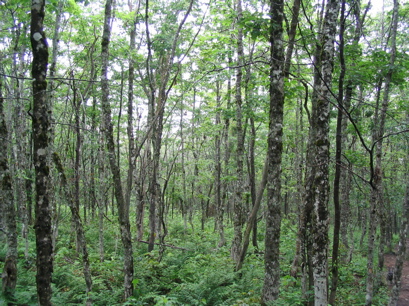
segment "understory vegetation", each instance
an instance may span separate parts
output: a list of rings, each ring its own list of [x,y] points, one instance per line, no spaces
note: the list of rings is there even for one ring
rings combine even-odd
[[[91,294],[93,305],[259,305],[264,271],[263,255],[264,235],[261,231],[257,237],[259,248],[250,247],[242,270],[234,273],[234,264],[230,256],[230,246],[217,247],[218,235],[214,230],[214,221],[210,218],[205,224],[205,228],[201,230],[199,219],[193,223],[194,227],[184,227],[182,218],[168,219],[168,235],[165,250],[160,261],[159,248],[147,253],[148,244],[134,243],[135,270],[134,275],[134,295],[126,301],[122,300],[123,292],[122,249],[117,224],[106,222],[105,233],[105,260],[101,263],[98,251],[98,227],[92,220],[85,226],[93,279],[93,288]],[[61,213],[61,218],[55,252],[53,280],[53,297],[52,301],[54,305],[82,305],[86,299],[84,280],[81,261],[75,249],[75,243],[68,212]],[[291,214],[282,222],[281,255],[281,297],[270,305],[303,305],[306,301],[302,299],[301,287],[301,274],[296,278],[290,276],[290,268],[295,255],[296,229],[296,216]],[[337,299],[338,305],[363,305],[365,301],[365,286],[366,266],[365,249],[359,249],[359,234],[356,230],[355,237],[356,250],[350,264],[340,266],[340,281]],[[35,262],[35,246],[34,231],[29,235],[30,253],[27,259],[24,255],[23,241],[20,242],[18,266],[19,276],[15,294],[15,304],[20,305],[37,305],[35,278],[36,271]],[[380,291],[374,298],[373,305],[385,305],[388,297],[388,286],[380,286]],[[233,234],[232,228],[226,227],[226,235],[229,239]],[[6,245],[1,250],[0,259],[5,259]],[[6,299],[2,297],[0,305],[6,305]]]

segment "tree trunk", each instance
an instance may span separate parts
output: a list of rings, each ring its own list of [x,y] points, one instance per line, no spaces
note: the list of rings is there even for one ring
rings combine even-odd
[[[236,134],[236,178],[234,190],[233,207],[234,212],[233,216],[234,230],[234,234],[231,249],[231,257],[236,263],[239,261],[242,245],[242,228],[245,219],[243,195],[245,188],[244,175],[243,171],[244,163],[244,141],[242,119],[242,96],[241,92],[242,84],[242,67],[244,59],[243,42],[243,31],[241,27],[238,27],[237,48],[237,53],[238,61],[237,63],[235,97],[236,107],[236,126],[235,130]],[[240,21],[242,17],[242,7],[241,0],[237,0],[236,8],[237,10],[237,17]]]
[[[265,254],[264,258],[265,266],[265,274],[262,295],[262,304],[266,304],[278,298],[280,282],[280,266],[279,261],[280,239],[281,213],[282,198],[281,197],[281,169],[283,145],[283,125],[284,103],[284,52],[283,31],[284,1],[280,0],[270,1],[270,14],[271,18],[270,27],[270,60],[271,64],[270,71],[270,106],[269,119],[268,152],[267,197],[266,226],[265,243]]]
[[[219,129],[215,137],[215,151],[216,149],[215,158],[215,190],[216,218],[216,228],[219,234],[219,241],[218,246],[220,247],[224,245],[226,241],[224,233],[223,214],[224,212],[222,198],[222,184],[221,177],[222,173],[221,164],[221,132],[220,128]],[[220,107],[221,109],[220,80],[218,80],[216,83],[216,94],[217,104],[216,121],[215,123],[217,127],[220,127],[221,120]]]
[[[314,286],[314,302],[316,306],[323,305],[328,305],[328,297],[327,293],[328,283],[328,252],[329,240],[328,236],[329,218],[328,208],[329,192],[329,151],[330,147],[329,138],[329,102],[331,98],[331,91],[329,87],[332,81],[332,75],[334,56],[334,44],[339,6],[339,0],[329,0],[326,6],[325,17],[323,21],[321,34],[317,43],[317,48],[314,59],[314,83],[313,87],[311,125],[309,138],[308,155],[309,160],[308,163],[309,170],[306,182],[304,205],[307,210],[307,226],[310,222],[310,228],[311,232],[307,235],[311,237],[312,249],[312,263]]]
[[[45,12],[45,0],[33,0],[31,8],[31,31],[30,36],[33,55],[32,65],[33,89],[33,103],[32,126],[33,131],[35,178],[36,200],[36,220],[35,225],[37,260],[37,272],[36,277],[38,301],[40,305],[44,306],[51,305],[51,284],[53,268],[53,257],[52,232],[50,207],[51,187],[49,154],[52,141],[51,112],[51,106],[47,100],[47,84],[46,80],[48,60],[48,46],[43,29],[43,24]]]
[[[124,298],[126,299],[133,295],[133,259],[132,242],[129,219],[129,212],[123,191],[122,186],[120,170],[118,166],[115,145],[113,131],[113,126],[111,118],[111,108],[108,100],[109,96],[108,71],[108,65],[109,47],[111,31],[112,11],[112,0],[107,0],[105,7],[105,15],[104,28],[102,40],[101,59],[102,59],[101,70],[101,91],[102,89],[101,104],[102,108],[106,142],[108,154],[109,164],[112,172],[114,184],[114,192],[117,205],[119,223],[122,243],[124,248]]]
[[[340,187],[341,171],[343,171],[341,167],[342,150],[344,137],[343,136],[343,115],[344,109],[343,105],[344,95],[344,83],[346,67],[345,68],[344,45],[345,21],[345,9],[346,3],[342,0],[341,8],[339,42],[340,71],[340,75],[338,79],[338,108],[335,147],[335,170],[333,186],[334,216],[333,242],[332,257],[332,265],[331,270],[332,274],[330,292],[329,302],[332,306],[335,302],[335,301],[339,275],[339,248],[341,221]]]
[[[4,112],[4,104],[2,80],[0,78],[0,148],[0,202],[2,206],[1,212],[6,230],[7,242],[7,252],[2,277],[2,291],[5,297],[12,302],[17,280],[17,260],[18,256],[17,247],[17,237],[16,214],[13,198],[12,179],[9,168],[8,153],[8,130],[6,124]]]
[[[90,305],[92,301],[89,297],[89,295],[92,290],[92,280],[88,255],[88,251],[86,242],[85,233],[79,212],[79,208],[76,196],[70,192],[69,187],[63,166],[59,156],[57,153],[53,153],[53,160],[60,177],[62,187],[64,188],[66,200],[67,200],[72,214],[72,219],[74,223],[74,227],[76,235],[77,247],[82,255],[83,266],[83,270],[86,286],[87,301],[87,305]],[[74,192],[77,192],[76,186]]]
[[[383,142],[385,125],[387,109],[388,109],[390,89],[396,56],[396,40],[398,21],[398,12],[399,4],[397,0],[394,0],[393,14],[390,41],[390,51],[389,68],[385,77],[382,104],[378,114],[378,107],[375,113],[375,130],[373,136],[373,147],[375,147],[375,166],[371,165],[374,170],[371,179],[372,185],[370,206],[370,217],[369,224],[367,266],[368,270],[366,288],[366,297],[365,306],[371,306],[374,292],[374,283],[376,276],[374,265],[374,249],[376,230],[376,220],[378,215],[378,211],[380,211],[379,217],[381,218],[381,236],[384,236],[384,229],[385,225],[383,219],[382,205],[383,197],[382,164],[382,158]],[[379,253],[379,268],[383,269],[383,237],[381,237]]]
[[[407,239],[409,227],[409,183],[407,182],[405,199],[403,205],[403,214],[402,218],[403,218],[401,227],[399,245],[398,252],[396,260],[394,269],[392,271],[393,282],[393,286],[390,297],[388,306],[398,306],[398,303],[401,285],[401,281],[403,265],[406,255],[406,249]]]

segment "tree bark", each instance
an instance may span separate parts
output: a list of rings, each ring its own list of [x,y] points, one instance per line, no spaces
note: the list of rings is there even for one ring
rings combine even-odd
[[[387,109],[388,109],[390,89],[396,56],[396,40],[398,21],[398,14],[399,4],[397,0],[394,1],[390,42],[390,51],[389,68],[385,77],[382,104],[378,114],[378,107],[375,113],[375,125],[376,127],[373,136],[373,149],[375,146],[375,162],[376,162],[373,173],[373,177],[371,177],[372,186],[370,202],[370,214],[368,240],[367,270],[368,270],[366,286],[366,297],[365,306],[371,306],[374,292],[374,284],[376,273],[374,267],[374,249],[376,230],[376,221],[378,214],[381,220],[381,236],[384,236],[384,228],[382,212],[379,215],[378,211],[382,209],[383,192],[382,169],[382,160],[383,142]],[[383,242],[381,240],[379,254],[379,269],[383,268]]]
[[[4,112],[4,102],[2,80],[0,78],[0,148],[0,202],[2,206],[1,212],[3,221],[6,228],[7,246],[7,252],[2,277],[2,291],[5,297],[12,302],[17,280],[17,262],[18,254],[17,249],[18,245],[17,240],[16,212],[13,197],[12,178],[10,173],[8,157],[8,132]]]
[[[215,192],[216,214],[216,227],[219,234],[219,238],[218,247],[225,245],[226,241],[224,231],[223,217],[224,211],[223,203],[222,198],[222,184],[221,177],[222,173],[221,162],[221,130],[218,130],[215,139],[215,151],[216,149],[215,158]],[[220,83],[219,79],[216,83],[216,95],[217,103],[216,122],[216,126],[219,127],[221,123],[221,117],[220,110],[221,104]]]
[[[31,30],[30,37],[33,56],[32,64],[33,90],[33,108],[32,121],[34,153],[36,203],[35,209],[36,215],[35,227],[37,258],[37,271],[36,278],[38,301],[41,306],[51,305],[51,294],[52,296],[51,284],[53,268],[53,256],[52,234],[50,204],[51,190],[50,167],[50,147],[52,143],[51,108],[47,99],[47,83],[46,79],[48,60],[48,44],[43,30],[43,26],[45,11],[45,0],[33,0],[31,7]]]
[[[406,249],[407,239],[409,227],[409,183],[407,182],[405,199],[403,205],[403,214],[402,218],[403,218],[401,227],[399,244],[397,257],[396,259],[395,266],[392,272],[393,274],[393,285],[388,305],[391,306],[398,306],[398,303],[401,285],[401,281],[403,265],[406,255]]]
[[[233,208],[234,212],[233,216],[234,230],[234,234],[231,249],[231,257],[236,263],[239,261],[242,245],[242,228],[245,219],[243,195],[245,189],[244,175],[243,169],[244,165],[244,142],[242,118],[242,96],[241,92],[242,86],[242,66],[244,61],[243,40],[243,30],[239,25],[237,36],[237,54],[238,60],[237,64],[236,77],[235,100],[236,106],[236,125],[235,129],[236,137],[236,178],[234,190]],[[242,5],[241,0],[237,0],[236,8],[238,21],[242,18]]]
[[[335,302],[336,294],[338,284],[339,272],[339,248],[341,220],[340,188],[341,171],[343,171],[341,165],[343,138],[342,130],[343,124],[343,117],[344,83],[346,67],[345,68],[344,45],[345,21],[345,9],[346,3],[342,0],[341,7],[339,43],[340,70],[340,75],[338,79],[338,108],[335,147],[335,170],[333,186],[334,216],[333,242],[332,255],[332,265],[331,270],[332,274],[330,291],[329,302],[332,306]]]
[[[122,243],[124,248],[124,298],[126,299],[133,295],[133,276],[134,270],[132,244],[129,219],[129,210],[127,206],[123,191],[121,179],[120,169],[118,166],[115,146],[113,130],[113,124],[111,118],[111,108],[109,102],[108,65],[109,47],[111,31],[112,13],[112,0],[107,0],[105,7],[105,15],[104,28],[102,40],[101,58],[102,62],[101,67],[101,87],[102,93],[101,102],[105,132],[106,143],[108,154],[109,164],[112,172],[114,184],[114,192],[117,205],[120,230]]]
[[[280,269],[279,260],[280,240],[281,212],[282,199],[281,196],[281,169],[283,145],[283,125],[284,103],[284,48],[283,35],[284,1],[280,0],[272,0],[270,3],[270,14],[271,18],[270,25],[270,100],[268,147],[267,198],[266,224],[265,245],[265,254],[264,258],[265,266],[265,274],[262,295],[262,304],[264,305],[278,298],[280,282]]]
[[[308,218],[306,222],[311,224],[310,227],[311,232],[307,235],[311,237],[312,249],[312,263],[314,286],[314,302],[316,306],[324,305],[328,305],[328,296],[327,292],[328,284],[328,252],[329,240],[328,236],[329,218],[328,208],[329,192],[329,151],[330,147],[329,138],[329,102],[331,98],[331,91],[332,75],[334,56],[334,44],[339,6],[339,0],[329,0],[326,5],[321,34],[317,42],[316,51],[314,59],[314,83],[313,87],[311,125],[310,130],[308,151],[308,167],[310,167],[306,181],[305,196],[304,200]]]

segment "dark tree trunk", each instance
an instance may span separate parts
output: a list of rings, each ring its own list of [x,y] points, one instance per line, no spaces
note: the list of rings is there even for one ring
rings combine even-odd
[[[4,102],[2,85],[2,81],[0,78],[0,148],[0,202],[2,206],[1,211],[4,224],[6,228],[7,246],[7,252],[2,277],[2,292],[7,299],[12,300],[16,286],[17,278],[17,259],[18,255],[17,248],[17,237],[16,212],[13,199],[12,180],[9,167],[8,155],[8,130],[6,124],[4,113]]]
[[[216,149],[215,157],[215,193],[216,215],[215,219],[216,221],[216,227],[219,234],[219,241],[218,246],[220,247],[224,245],[226,241],[224,233],[223,214],[224,212],[222,198],[222,184],[221,177],[222,173],[221,164],[221,131],[218,131],[215,137],[215,151]],[[220,126],[221,122],[221,117],[220,110],[221,104],[220,85],[220,81],[216,81],[216,86],[217,111],[216,116],[216,126]]]
[[[375,166],[371,165],[373,169],[371,180],[372,184],[370,214],[368,240],[368,260],[367,267],[368,271],[366,289],[366,300],[365,305],[368,306],[372,305],[372,300],[374,292],[374,284],[376,276],[374,265],[374,249],[376,230],[376,219],[379,214],[381,231],[380,235],[381,239],[379,248],[378,263],[379,269],[383,270],[384,243],[385,225],[383,203],[382,157],[383,153],[383,142],[387,109],[388,109],[390,89],[393,75],[397,49],[396,46],[396,39],[398,23],[398,12],[399,4],[397,0],[394,0],[393,15],[391,27],[390,46],[390,56],[388,68],[384,82],[384,89],[381,108],[376,107],[375,118],[375,130],[373,134],[373,147],[375,147]]]
[[[335,158],[335,170],[333,188],[334,214],[333,246],[332,253],[332,265],[331,269],[332,275],[330,293],[329,302],[332,306],[335,302],[335,301],[339,275],[339,248],[341,219],[340,188],[341,170],[341,158],[343,139],[342,129],[343,125],[343,114],[344,110],[343,105],[343,101],[344,97],[343,92],[345,73],[344,43],[345,21],[345,9],[346,3],[342,0],[341,9],[341,18],[339,38],[340,39],[339,48],[340,66],[341,70],[338,82],[338,108],[335,145],[336,149]]]
[[[281,213],[282,198],[281,197],[281,169],[283,145],[283,125],[284,103],[284,47],[283,36],[284,1],[280,0],[274,0],[270,2],[270,14],[271,18],[270,27],[270,60],[271,64],[270,71],[270,110],[269,115],[268,154],[267,195],[266,228],[265,241],[265,274],[262,295],[262,304],[266,304],[278,298],[280,282],[280,266],[279,261],[280,239]]]
[[[45,12],[45,0],[33,0],[31,8],[31,31],[30,36],[33,55],[32,65],[33,89],[33,103],[32,126],[33,131],[35,179],[36,201],[35,211],[36,215],[35,227],[37,258],[37,272],[36,277],[38,301],[41,306],[51,305],[51,284],[53,268],[53,257],[52,234],[50,204],[51,190],[50,167],[50,147],[52,143],[51,108],[47,100],[47,84],[46,80],[48,60],[48,44],[43,29],[43,24]]]
[[[111,118],[111,108],[108,100],[109,96],[108,71],[108,65],[109,47],[111,31],[112,9],[112,0],[107,0],[105,7],[105,15],[104,28],[102,40],[101,59],[102,59],[101,76],[101,87],[102,93],[101,102],[105,132],[106,143],[108,154],[109,164],[112,172],[114,184],[114,192],[117,205],[119,223],[122,243],[124,248],[124,298],[126,299],[133,295],[133,258],[132,243],[129,219],[129,210],[127,206],[122,186],[120,170],[118,166],[115,146],[112,119]]]

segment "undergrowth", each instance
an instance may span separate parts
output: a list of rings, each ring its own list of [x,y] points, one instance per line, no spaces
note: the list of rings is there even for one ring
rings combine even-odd
[[[209,221],[204,230],[183,227],[183,222],[179,219],[169,220],[166,244],[177,246],[178,248],[167,247],[160,261],[158,248],[148,253],[146,244],[134,242],[134,295],[124,302],[122,295],[122,249],[116,224],[105,223],[105,260],[100,263],[98,240],[98,223],[86,225],[89,256],[93,280],[93,289],[90,295],[94,305],[239,305],[259,305],[264,273],[263,254],[264,237],[261,229],[258,235],[259,251],[250,246],[243,268],[240,272],[234,272],[234,265],[230,258],[229,246],[217,247],[218,235],[212,228],[214,223]],[[82,262],[76,253],[70,222],[60,223],[59,234],[55,251],[53,281],[53,305],[85,305],[86,297]],[[295,278],[290,276],[291,264],[295,254],[296,228],[294,219],[283,219],[281,242],[281,285],[280,298],[270,305],[305,305],[301,290],[301,276]],[[337,305],[364,305],[365,296],[366,258],[357,250],[350,265],[340,266],[340,274]],[[17,305],[37,305],[35,281],[35,245],[34,233],[30,232],[30,253],[28,258],[24,258],[24,248],[19,248],[18,281],[13,303]],[[386,305],[386,288],[381,288],[375,297],[373,305]],[[6,250],[4,246],[0,251],[0,258],[4,258]],[[6,297],[0,297],[0,305],[6,305]],[[231,238],[233,233],[226,229],[226,237]]]

